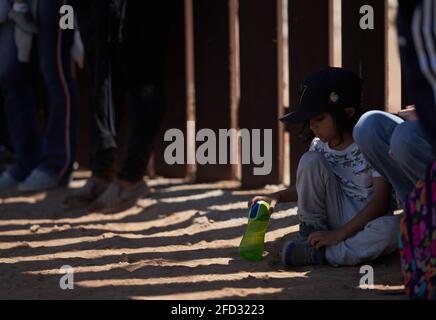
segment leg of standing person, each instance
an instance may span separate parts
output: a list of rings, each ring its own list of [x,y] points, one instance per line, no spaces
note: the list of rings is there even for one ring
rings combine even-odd
[[[89,13],[90,18],[96,16],[96,20],[86,28],[91,36],[87,36],[85,45],[89,58],[89,65],[92,76],[93,87],[91,101],[91,114],[92,146],[90,154],[91,169],[93,177],[105,182],[106,188],[115,175],[115,162],[117,147],[116,137],[117,131],[117,126],[115,113],[116,107],[116,103],[114,95],[114,86],[113,82],[114,78],[113,68],[114,50],[115,45],[112,42],[113,35],[111,31],[111,26],[117,24],[111,12],[111,1],[94,1],[94,4]]]
[[[60,14],[59,10],[60,6],[68,2],[59,0],[57,1],[39,1],[37,11],[39,19],[40,32],[37,38],[40,68],[48,95],[49,107],[48,121],[42,145],[42,158],[40,164],[24,182],[20,184],[19,190],[23,192],[35,192],[49,189],[68,184],[71,175],[76,153],[76,136],[77,114],[76,91],[71,72],[71,52],[74,36],[74,30],[62,30],[59,25]]]
[[[8,14],[11,8],[11,3],[8,1],[10,0],[0,0],[0,25],[6,23],[8,19]]]
[[[68,208],[86,206],[97,199],[107,188],[115,177],[115,167],[116,155],[118,148],[116,139],[123,116],[124,98],[124,86],[121,76],[122,76],[120,54],[120,45],[117,32],[123,23],[122,6],[124,2],[117,2],[119,6],[113,6],[114,2],[103,0],[96,0],[86,3],[78,2],[76,7],[78,16],[79,26],[84,35],[83,39],[87,58],[87,65],[90,71],[92,84],[90,108],[91,138],[90,163],[92,175],[83,188],[74,191],[64,199],[64,203]]]
[[[164,74],[168,43],[170,31],[174,22],[174,17],[179,7],[175,3],[155,2],[145,2],[127,1],[126,20],[124,25],[123,52],[123,63],[125,67],[125,80],[128,99],[128,131],[126,147],[126,153],[121,164],[117,179],[99,199],[91,206],[91,210],[99,210],[103,208],[114,208],[121,204],[132,204],[144,194],[146,188],[144,178],[153,147],[155,138],[161,124],[165,110],[164,95]]]
[[[154,140],[159,129],[165,112],[164,91],[164,74],[167,57],[168,41],[174,14],[175,6],[165,2],[141,3],[130,1],[126,11],[124,50],[125,79],[128,103],[128,111],[127,120],[129,124],[126,147],[126,152],[117,176],[118,180],[125,181],[135,184],[143,180],[154,145]]]
[[[1,88],[0,90],[0,146],[2,146],[5,148],[9,148],[10,146],[10,140],[8,134],[6,118],[4,108],[4,102],[3,97],[1,93]]]
[[[2,95],[0,89],[0,176],[4,172],[9,165],[13,162],[12,149],[10,144],[10,140],[9,135],[7,128],[7,124],[4,109],[4,103]]]
[[[30,64],[19,62],[17,48],[15,44],[15,26],[11,21],[0,26],[0,55],[2,58],[2,63],[0,63],[0,87],[4,100],[4,109],[8,131],[12,146],[15,152],[16,158],[12,165],[4,172],[0,178],[0,192],[8,192],[13,190],[18,186],[19,182],[23,181],[38,164],[41,154],[39,132],[37,126],[37,119],[35,97],[32,86]]]

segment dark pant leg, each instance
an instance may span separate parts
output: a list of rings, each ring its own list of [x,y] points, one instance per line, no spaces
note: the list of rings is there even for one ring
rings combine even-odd
[[[8,163],[10,163],[10,157],[12,148],[11,148],[9,136],[8,131],[6,127],[7,126],[6,119],[4,111],[3,98],[0,89],[0,173],[2,173],[5,169]]]
[[[14,38],[14,26],[11,22],[0,26],[0,55],[1,59],[0,68],[0,89],[4,99],[4,109],[7,127],[11,143],[16,155],[16,159],[10,169],[10,173],[18,180],[23,181],[28,175],[38,164],[40,159],[41,153],[39,133],[37,125],[36,103],[31,81],[31,72],[29,63],[20,63],[17,58],[17,51]]]
[[[115,176],[115,161],[118,148],[116,138],[120,120],[119,108],[122,103],[122,81],[119,82],[121,61],[117,60],[119,45],[115,40],[112,29],[120,23],[119,18],[114,15],[110,5],[115,1],[99,0],[94,0],[84,3],[79,2],[77,14],[78,14],[79,26],[82,32],[87,59],[87,66],[90,70],[92,90],[90,103],[91,111],[91,137],[92,141],[90,153],[92,176],[110,180]]]
[[[128,1],[125,24],[124,53],[124,58],[126,69],[125,75],[126,79],[128,99],[128,131],[126,151],[118,176],[119,179],[134,182],[140,181],[146,173],[147,166],[153,149],[154,141],[161,125],[165,111],[164,90],[164,75],[169,36],[174,22],[173,18],[178,7],[175,1],[150,2],[134,1]]]
[[[8,132],[7,127],[6,117],[4,109],[4,102],[3,97],[1,93],[1,88],[0,90],[0,146],[10,149],[10,140]]]
[[[74,30],[61,30],[59,26],[59,12],[60,6],[67,3],[67,1],[56,0],[56,1],[43,0],[38,2],[38,13],[40,30],[38,36],[38,44],[40,68],[48,95],[49,109],[48,121],[43,143],[43,156],[40,168],[57,174],[60,180],[70,174],[76,155],[77,107],[76,90],[71,73],[71,52],[74,36]]]
[[[139,181],[144,177],[153,148],[156,135],[160,127],[163,118],[164,106],[161,83],[144,85],[139,88],[129,89],[128,98],[128,131],[125,155],[122,162],[118,177],[121,180],[125,180],[135,183]]]

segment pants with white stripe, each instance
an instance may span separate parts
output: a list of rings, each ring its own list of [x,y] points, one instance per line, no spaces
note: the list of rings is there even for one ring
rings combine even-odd
[[[436,0],[420,0],[416,1],[404,0],[400,0],[397,21],[401,58],[404,69],[404,76],[409,89],[418,114],[421,125],[425,131],[426,137],[433,147],[433,153],[436,154]]]
[[[73,81],[71,75],[71,59],[70,54],[74,35],[73,31],[62,31],[59,26],[59,8],[67,1],[38,1],[36,16],[40,30],[34,41],[38,56],[38,62],[48,102],[48,116],[46,128],[42,138],[38,129],[37,102],[32,81],[35,77],[31,75],[35,69],[31,63],[22,63],[18,61],[14,33],[15,27],[13,23],[9,22],[0,26],[0,84],[1,92],[4,98],[4,105],[8,129],[12,145],[17,157],[9,172],[18,180],[23,181],[35,167],[58,175],[59,180],[63,179],[71,170],[75,157],[75,143],[76,107]]]

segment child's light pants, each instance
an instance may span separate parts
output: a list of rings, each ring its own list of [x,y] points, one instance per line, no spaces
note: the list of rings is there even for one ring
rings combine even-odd
[[[317,152],[308,152],[301,158],[297,174],[298,214],[301,223],[312,226],[319,230],[336,230],[348,222],[365,207],[368,201],[360,201],[346,196],[341,188],[340,183],[322,154]],[[326,259],[333,266],[346,265],[354,265],[373,260],[383,255],[391,253],[398,248],[399,222],[399,216],[386,215],[368,223],[364,229],[352,237],[345,240],[336,245],[326,247]]]

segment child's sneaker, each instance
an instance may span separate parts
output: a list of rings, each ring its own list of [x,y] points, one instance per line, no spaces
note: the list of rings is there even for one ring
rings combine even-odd
[[[325,250],[324,248],[318,251],[307,242],[295,241],[290,241],[284,245],[282,253],[282,262],[287,266],[298,266],[319,265],[326,264],[325,255]]]
[[[12,9],[9,13],[9,18],[14,21],[17,26],[23,31],[31,34],[35,34],[39,32],[39,29],[35,21],[30,12],[26,11],[24,12],[13,10]]]

